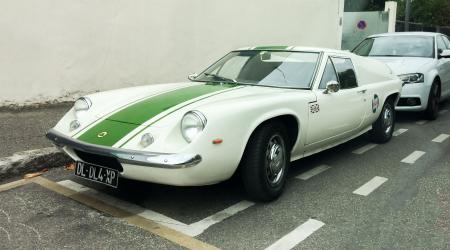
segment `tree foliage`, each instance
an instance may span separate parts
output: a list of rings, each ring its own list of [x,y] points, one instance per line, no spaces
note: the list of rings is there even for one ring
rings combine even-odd
[[[446,26],[450,26],[450,0],[413,0],[411,4],[411,12],[410,21],[413,22],[422,23],[428,25]],[[405,16],[405,6],[406,8],[405,0],[397,0],[398,6],[398,20],[404,20]]]

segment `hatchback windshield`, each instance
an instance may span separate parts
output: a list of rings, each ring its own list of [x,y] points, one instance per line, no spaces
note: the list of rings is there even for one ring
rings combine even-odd
[[[196,78],[195,81],[199,81],[234,82],[244,84],[272,86],[279,87],[302,88],[309,88],[311,84],[320,53],[280,51],[269,51],[253,50],[251,51],[240,51],[232,52],[214,64]]]
[[[369,38],[365,40],[354,49],[353,53],[363,56],[407,57],[421,57],[434,58],[434,41],[433,37],[429,36],[418,36],[406,35],[404,36],[390,36]]]

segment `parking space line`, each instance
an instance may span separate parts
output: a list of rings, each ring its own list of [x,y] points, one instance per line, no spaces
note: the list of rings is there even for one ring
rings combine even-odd
[[[387,178],[376,176],[366,183],[354,191],[353,194],[359,194],[357,195],[367,196],[371,193],[376,189],[382,185],[382,184],[388,180]]]
[[[421,157],[426,153],[422,151],[415,151],[401,161],[403,163],[413,164]]]
[[[208,228],[211,226],[228,218],[239,212],[244,210],[254,205],[254,203],[249,201],[242,201],[238,203],[221,211],[202,220],[189,225],[190,229],[189,232],[184,232],[187,234],[191,236],[196,236],[202,233]]]
[[[31,182],[30,179],[22,179],[8,183],[0,185],[0,192],[6,191],[14,188],[22,186]]]
[[[122,200],[106,194],[99,192],[96,190],[70,180],[65,180],[57,183],[63,186],[79,193],[83,192],[87,195],[91,194],[96,196],[95,198],[111,205],[113,205],[128,212],[139,215],[145,218],[159,223],[163,225],[178,231],[184,232],[184,231],[189,226],[185,224],[176,220],[154,211]]]
[[[450,135],[446,134],[442,134],[432,140],[434,142],[441,143],[443,142],[450,137]]]
[[[362,154],[376,147],[379,144],[376,144],[370,143],[360,148],[353,151],[352,152],[352,153],[357,154]]]
[[[326,165],[321,165],[319,166],[314,168],[297,176],[296,178],[299,179],[303,180],[307,180],[313,177],[314,176],[319,174],[331,168],[330,166]]]
[[[265,250],[287,250],[291,249],[297,245],[308,237],[323,226],[326,224],[322,222],[314,219],[310,219],[283,237],[267,248]]]
[[[96,190],[70,180],[64,180],[57,183],[76,192],[85,192],[86,195],[92,194],[97,199],[131,213],[136,214],[145,218],[159,223],[167,227],[183,233],[189,236],[194,237],[202,233],[211,226],[224,220],[254,205],[254,202],[242,201],[217,213],[199,221],[188,225],[157,212],[122,200],[106,194],[99,192]]]
[[[423,125],[429,122],[426,120],[420,120],[415,123],[418,125]]]
[[[116,207],[94,198],[68,188],[42,177],[37,177],[31,180],[43,187],[53,191],[90,207],[118,218],[122,219],[131,224],[168,240],[179,245],[189,249],[218,249],[218,248],[177,231],[145,218],[139,215],[133,214],[122,209]]]
[[[393,136],[398,136],[408,131],[408,129],[405,129],[401,128],[397,130],[393,133]]]

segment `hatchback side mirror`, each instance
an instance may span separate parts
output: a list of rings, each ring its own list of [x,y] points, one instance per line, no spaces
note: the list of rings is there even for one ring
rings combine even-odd
[[[193,81],[199,76],[197,75],[199,74],[195,73],[188,76],[189,81],[190,80]]]
[[[450,50],[444,50],[440,53],[439,57],[442,58],[450,58]]]
[[[326,84],[326,90],[322,93],[327,94],[329,94],[338,92],[340,89],[340,84],[336,81],[331,81]]]

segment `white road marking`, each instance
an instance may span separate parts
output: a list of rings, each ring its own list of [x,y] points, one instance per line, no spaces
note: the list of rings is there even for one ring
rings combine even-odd
[[[239,212],[244,210],[254,205],[254,203],[252,202],[246,201],[242,201],[238,203],[221,211],[202,220],[189,225],[190,230],[188,231],[184,231],[186,234],[193,237],[198,235],[204,232],[207,228],[228,218]]]
[[[283,237],[267,248],[265,250],[290,250],[308,237],[323,226],[326,224],[322,222],[314,219],[310,219]]]
[[[450,137],[450,135],[446,134],[442,134],[432,140],[434,142],[441,143]]]
[[[188,226],[183,223],[161,214],[156,212],[128,202],[121,200],[109,195],[102,193],[78,183],[74,182],[70,180],[65,180],[57,183],[63,186],[77,192],[81,192],[90,194],[97,199],[109,204],[117,207],[134,214],[137,214],[143,217],[157,222],[163,225],[171,228],[177,230],[181,227],[182,228]]]
[[[401,128],[397,130],[393,133],[393,136],[398,136],[408,131],[408,129],[403,129]]]
[[[307,180],[313,177],[314,176],[319,174],[327,170],[332,167],[326,165],[321,165],[319,166],[314,168],[297,176],[296,178],[303,180]]]
[[[425,152],[421,151],[415,151],[412,153],[401,161],[401,162],[410,164],[414,164],[417,160],[425,154]]]
[[[176,220],[162,214],[122,200],[95,190],[70,180],[65,180],[57,183],[77,192],[81,192],[94,195],[96,199],[98,199],[104,202],[122,209],[131,213],[139,215],[145,218],[159,223],[165,226],[183,233],[190,236],[194,237],[204,232],[207,228],[232,216],[237,213],[246,209],[254,205],[254,202],[242,201],[234,205],[216,213],[202,220],[189,225]]]
[[[353,193],[356,194],[364,196],[367,196],[372,192],[379,187],[385,182],[388,180],[387,178],[376,176],[366,183],[354,191]]]
[[[416,124],[419,125],[423,125],[429,122],[426,120],[419,120],[421,121],[417,121]]]
[[[352,153],[357,154],[362,154],[372,149],[378,145],[379,144],[376,144],[370,143],[358,149],[353,151]]]

